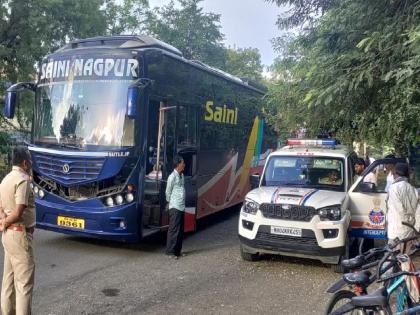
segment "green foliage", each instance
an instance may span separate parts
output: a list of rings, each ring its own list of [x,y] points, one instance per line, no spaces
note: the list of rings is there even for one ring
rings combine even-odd
[[[262,77],[263,66],[261,63],[261,56],[258,49],[252,48],[246,48],[244,49],[227,49],[227,57],[225,71],[236,76],[241,77],[245,77],[253,80],[257,82],[261,82],[263,78]]]
[[[10,162],[12,147],[14,144],[13,140],[8,133],[0,131],[0,180],[5,176],[10,169],[11,167],[11,160]]]
[[[150,11],[147,0],[2,0],[0,4],[0,100],[2,104],[6,88],[12,83],[35,80],[36,66],[44,56],[73,39],[105,35],[144,33],[154,35],[181,50],[185,58],[199,60],[237,75],[260,81],[262,69],[259,52],[252,48],[233,50],[224,47],[219,15],[204,12],[200,5],[201,0],[180,0]],[[16,119],[12,121],[7,120],[0,114],[0,130],[15,131],[26,133],[30,132],[33,111],[34,95],[29,92],[19,94],[18,106],[16,110]]]
[[[148,30],[155,36],[163,41],[168,43],[179,49],[187,59],[199,60],[215,67],[221,68],[225,67],[226,52],[222,44],[223,36],[220,30],[220,15],[212,13],[204,13],[199,3],[203,0],[179,0],[179,9],[172,0],[167,6],[156,8],[149,13],[148,24]]]
[[[267,2],[271,2],[275,3],[279,6],[284,6],[289,8],[285,16],[280,16],[277,22],[277,24],[280,28],[285,29],[296,27],[304,27],[313,26],[316,21],[317,21],[317,17],[338,4],[340,0],[273,0],[266,0]]]
[[[0,82],[7,82],[14,83],[20,81],[34,81],[35,66],[47,53],[52,51],[71,39],[85,37],[89,37],[105,33],[107,24],[105,12],[102,8],[103,0],[9,0],[0,2],[0,61]],[[31,119],[32,115],[33,97],[21,97],[17,115],[17,124],[12,125],[0,116],[0,127],[30,131],[28,123]],[[5,92],[5,84],[0,84],[0,101]]]
[[[113,0],[105,0],[105,7],[104,11],[106,16],[107,24],[107,33],[111,35],[126,34],[139,34],[145,31],[145,22],[148,10],[148,0],[123,0],[120,5]]]
[[[419,136],[420,104],[419,88],[420,84],[420,35],[420,2],[407,0],[344,0],[339,2],[325,1],[327,10],[312,27],[299,35],[288,46],[287,53],[280,58],[274,68],[276,79],[270,90],[270,114],[279,117],[278,124],[287,124],[292,129],[300,126],[305,122],[314,133],[320,128],[332,130],[349,143],[354,140],[369,140],[378,144],[403,144],[397,149],[402,153],[410,142],[414,143]],[[310,1],[318,4],[323,1]],[[304,16],[300,22],[305,22]]]

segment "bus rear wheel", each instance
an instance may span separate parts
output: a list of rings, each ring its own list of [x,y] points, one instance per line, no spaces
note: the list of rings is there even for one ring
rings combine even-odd
[[[242,259],[246,261],[257,261],[259,258],[259,254],[257,253],[251,253],[245,250],[245,249],[241,244],[240,249],[240,251]]]

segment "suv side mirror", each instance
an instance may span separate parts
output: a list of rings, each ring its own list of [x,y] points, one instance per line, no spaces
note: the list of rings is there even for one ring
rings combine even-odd
[[[376,185],[374,183],[366,182],[361,182],[358,187],[358,190],[361,192],[365,192],[367,193],[374,192],[378,191],[376,189]]]
[[[251,188],[254,189],[258,187],[259,187],[260,178],[261,178],[259,174],[255,174],[250,176],[250,180]]]

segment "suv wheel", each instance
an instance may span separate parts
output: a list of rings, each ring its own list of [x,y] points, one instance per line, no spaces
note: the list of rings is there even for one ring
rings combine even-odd
[[[335,264],[331,265],[331,269],[336,273],[344,273],[348,270],[344,269],[341,264],[342,260],[350,258],[349,257],[350,248],[349,241],[349,236],[347,236],[345,246],[345,251],[343,254],[340,258],[338,264]]]
[[[246,251],[242,245],[240,247],[240,251],[242,259],[246,261],[254,261],[258,260],[259,256],[259,254],[257,253],[251,253]]]

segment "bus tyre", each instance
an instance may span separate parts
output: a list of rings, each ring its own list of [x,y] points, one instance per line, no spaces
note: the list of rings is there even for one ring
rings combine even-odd
[[[259,256],[259,254],[257,253],[251,253],[246,251],[242,245],[240,247],[240,251],[242,259],[246,261],[254,261],[258,260]]]

